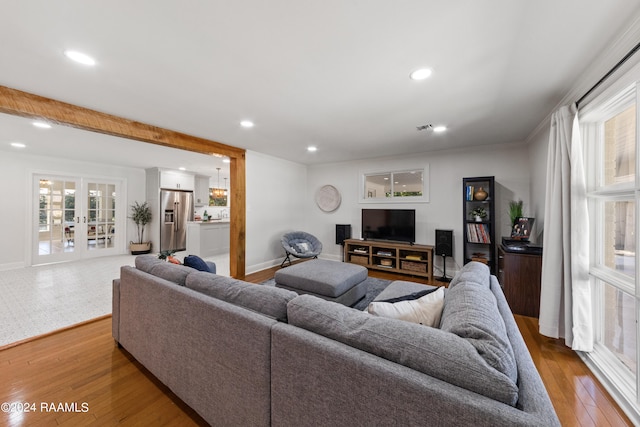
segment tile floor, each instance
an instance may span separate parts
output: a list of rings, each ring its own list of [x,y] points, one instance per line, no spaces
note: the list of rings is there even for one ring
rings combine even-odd
[[[3,271],[0,277],[0,347],[35,336],[43,334],[111,313],[111,282],[118,276],[121,265],[134,265],[135,255],[118,255],[54,264],[36,266]],[[217,273],[221,275],[229,275],[229,256],[226,254],[205,259],[216,262]],[[187,252],[178,252],[176,256],[182,260]]]

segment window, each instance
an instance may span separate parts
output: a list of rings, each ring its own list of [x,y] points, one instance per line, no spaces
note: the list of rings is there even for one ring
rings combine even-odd
[[[361,202],[424,202],[428,201],[428,187],[425,178],[427,175],[427,168],[423,169],[418,169],[402,171],[366,173],[362,175],[362,193]]]
[[[637,346],[639,331],[637,321],[639,290],[636,272],[638,262],[636,248],[638,243],[636,218],[640,197],[640,187],[636,175],[638,143],[637,134],[636,84],[634,84],[616,94],[599,97],[580,111],[580,125],[587,155],[587,175],[591,230],[590,255],[590,273],[593,292],[595,351],[588,356],[627,402],[640,402],[638,391],[638,367]]]

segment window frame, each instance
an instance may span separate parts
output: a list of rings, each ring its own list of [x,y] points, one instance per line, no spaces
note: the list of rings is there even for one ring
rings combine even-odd
[[[589,209],[591,238],[590,245],[590,262],[589,273],[592,293],[594,336],[594,351],[588,354],[588,358],[601,371],[623,399],[632,402],[636,411],[640,405],[640,328],[638,322],[640,315],[640,283],[639,276],[640,266],[638,250],[640,241],[639,232],[640,180],[639,176],[640,154],[640,68],[631,82],[628,77],[622,78],[580,110],[580,132],[584,142],[587,185],[587,200]],[[635,103],[636,109],[635,149],[635,176],[633,180],[605,185],[604,156],[604,123],[627,109]],[[634,230],[636,251],[635,256],[635,271],[633,277],[605,266],[604,233],[605,222],[604,213],[605,203],[617,201],[625,201],[635,203],[635,219]],[[631,375],[628,367],[605,345],[605,288],[607,284],[631,297],[634,302],[636,352],[635,357],[635,377]]]
[[[360,173],[359,192],[359,203],[381,203],[385,204],[402,203],[429,203],[429,166],[428,164],[423,167],[410,168],[404,169],[383,170],[365,171]],[[394,180],[393,178],[394,174],[404,174],[414,172],[422,172],[422,196],[395,196]],[[369,197],[367,193],[367,177],[382,175],[390,175],[390,197]]]

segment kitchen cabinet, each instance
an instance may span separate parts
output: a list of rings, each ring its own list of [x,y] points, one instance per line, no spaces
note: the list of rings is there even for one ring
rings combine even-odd
[[[195,177],[194,206],[209,206],[209,176],[196,175]]]
[[[195,184],[195,179],[194,175],[186,173],[176,171],[166,170],[160,170],[160,187],[167,189],[194,190]]]
[[[190,222],[187,227],[187,253],[191,255],[197,255],[204,258],[210,256],[228,253],[230,248],[230,223],[227,221],[215,221],[211,222]]]

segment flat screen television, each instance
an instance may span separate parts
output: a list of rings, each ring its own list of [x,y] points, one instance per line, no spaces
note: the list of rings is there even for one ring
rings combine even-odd
[[[415,209],[362,209],[362,238],[366,240],[385,240],[415,243]]]

